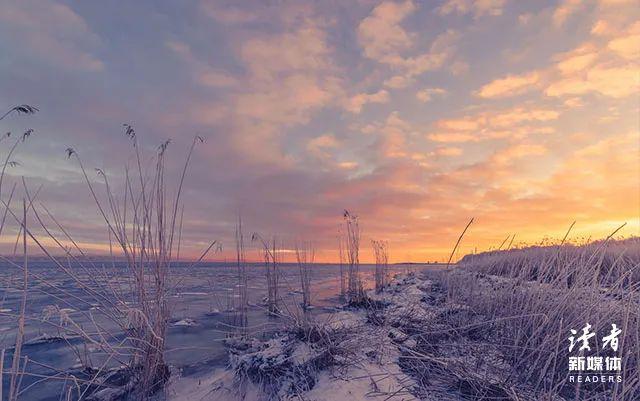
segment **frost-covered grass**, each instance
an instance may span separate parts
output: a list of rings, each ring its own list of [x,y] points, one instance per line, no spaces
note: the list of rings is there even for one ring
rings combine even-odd
[[[640,241],[637,237],[619,241],[607,240],[579,245],[563,244],[531,247],[466,256],[460,263],[458,269],[440,276],[439,280],[446,288],[448,302],[467,305],[485,320],[477,329],[490,333],[490,341],[513,367],[513,375],[532,385],[538,399],[552,399],[559,396],[569,399],[604,399],[618,400],[639,399],[640,393],[638,362],[640,358],[639,273],[640,263]],[[591,331],[597,333],[598,341],[610,332],[614,323],[622,330],[619,355],[623,356],[622,383],[578,384],[568,382],[568,340],[571,328],[579,332],[587,323],[591,325]]]
[[[412,378],[402,371],[399,363],[400,351],[394,341],[395,329],[389,325],[392,320],[381,316],[386,303],[384,294],[371,291],[363,304],[359,307],[347,306],[334,312],[321,315],[314,318],[291,318],[287,327],[270,339],[244,338],[229,338],[226,343],[230,354],[230,371],[234,373],[231,380],[228,376],[215,382],[215,395],[221,399],[246,400],[289,400],[300,399],[322,401],[350,399],[356,401],[382,397],[392,400],[415,400],[410,391],[413,384]]]
[[[491,251],[478,254],[467,255],[459,262],[459,266],[478,272],[526,280],[552,283],[557,286],[562,285],[568,288],[573,286],[586,287],[596,286],[618,288],[623,287],[637,290],[640,283],[640,236],[617,240],[608,239],[579,245],[561,242],[554,245],[544,245],[530,246],[502,251]]]
[[[18,209],[11,203],[17,188],[15,183],[7,200],[1,199],[3,207],[0,232],[11,222],[15,224],[24,257],[21,263],[5,257],[1,258],[23,276],[21,287],[22,295],[15,346],[11,350],[12,366],[4,366],[5,349],[0,352],[0,377],[9,376],[8,400],[29,399],[28,391],[46,381],[63,382],[60,399],[113,400],[127,397],[143,399],[161,389],[169,377],[170,369],[165,361],[166,337],[171,314],[170,295],[175,289],[170,279],[172,263],[179,259],[180,249],[183,202],[181,198],[183,184],[194,148],[203,138],[195,137],[189,149],[180,175],[173,185],[165,178],[165,154],[170,141],[162,143],[147,162],[145,153],[132,127],[125,124],[125,136],[131,141],[133,168],[122,166],[123,174],[118,177],[96,168],[96,178],[90,178],[81,158],[74,148],[67,148],[66,154],[76,165],[96,208],[96,214],[108,236],[106,243],[114,262],[118,257],[124,260],[125,269],[109,271],[93,260],[68,229],[37,199],[40,189],[34,191],[22,180],[22,201]],[[25,342],[25,318],[34,320],[59,334],[40,338],[38,342],[66,342],[79,364],[71,370],[46,364],[21,354],[22,346],[33,346],[33,340]],[[28,257],[36,250],[45,255],[66,280],[49,280],[28,268]],[[45,308],[42,318],[25,317],[26,306],[33,287],[57,304]],[[0,197],[5,169],[13,163],[11,157],[15,150],[34,130],[28,130],[12,146],[0,174]],[[13,112],[20,114],[31,114],[38,109],[25,105],[14,108],[1,119]],[[53,374],[39,374],[29,371],[32,366],[44,367]],[[215,241],[202,254],[198,262],[214,247]],[[21,389],[21,384],[27,375],[31,381]],[[92,358],[99,353],[98,363]],[[0,385],[0,399],[4,391]]]
[[[603,241],[582,245],[556,245],[489,253],[466,258],[456,267],[398,277],[380,291],[369,291],[361,304],[344,307],[320,320],[294,319],[295,323],[271,340],[231,344],[233,380],[217,387],[232,395],[251,395],[255,400],[298,399],[313,401],[389,399],[394,400],[509,400],[514,401],[623,400],[638,399],[640,392],[638,368],[640,336],[638,286],[631,278],[638,269],[637,239],[620,241]],[[612,322],[622,329],[618,355],[623,357],[620,383],[573,383],[568,380],[569,343],[570,329],[581,330],[588,322],[597,334],[599,351],[602,337],[610,332]]]

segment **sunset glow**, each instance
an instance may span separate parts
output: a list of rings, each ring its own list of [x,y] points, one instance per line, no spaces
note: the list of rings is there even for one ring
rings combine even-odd
[[[640,235],[640,6],[633,0],[547,1],[486,0],[314,2],[135,1],[110,5],[106,2],[26,1],[5,3],[0,9],[0,99],[5,109],[24,102],[40,109],[34,116],[13,116],[2,121],[2,130],[18,133],[33,127],[34,135],[14,156],[19,165],[7,171],[12,182],[23,176],[34,190],[42,185],[38,198],[90,253],[108,253],[108,234],[76,165],[65,157],[65,148],[72,145],[92,173],[96,167],[105,171],[114,187],[122,186],[124,166],[134,161],[121,124],[133,124],[149,154],[170,137],[168,173],[178,179],[183,160],[195,133],[206,139],[194,152],[184,190],[183,257],[195,258],[212,239],[220,240],[224,248],[213,259],[234,258],[234,227],[240,214],[246,231],[278,236],[289,249],[297,239],[315,242],[318,261],[338,261],[337,240],[343,209],[358,215],[362,232],[362,261],[372,261],[371,239],[388,240],[390,262],[446,260],[467,221],[475,217],[457,255],[495,248],[515,234],[514,244],[541,242],[545,237],[562,238],[573,221],[572,240],[604,238],[626,223],[616,235]],[[0,236],[1,251],[11,254],[19,231],[14,227]],[[248,258],[259,259],[259,249],[251,249]]]

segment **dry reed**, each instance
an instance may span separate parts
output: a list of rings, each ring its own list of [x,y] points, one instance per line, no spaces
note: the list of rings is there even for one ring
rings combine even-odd
[[[311,267],[315,259],[315,250],[313,246],[310,242],[299,244],[298,242],[295,247],[296,259],[299,271],[301,290],[303,297],[302,307],[305,309],[311,306]]]
[[[23,265],[21,266],[23,273],[22,293],[16,338],[12,358],[12,362],[10,370],[6,372],[4,368],[5,351],[3,348],[0,354],[0,399],[3,399],[3,389],[2,384],[5,373],[9,375],[9,387],[8,400],[13,401],[17,400],[20,390],[22,379],[26,371],[26,365],[29,358],[21,356],[25,333],[26,306],[27,302],[28,284],[28,266],[27,239],[25,231],[21,231],[23,234],[22,238],[23,246]],[[5,159],[0,172],[0,199],[4,208],[2,219],[0,222],[0,235],[5,229],[6,218],[9,213],[15,189],[15,184],[13,185],[6,203],[2,198],[2,187],[8,167],[14,167],[19,164],[11,159],[19,145],[31,136],[33,129],[27,129],[20,138],[16,139],[10,148]],[[35,114],[38,110],[38,108],[25,104],[14,107],[10,109],[0,117],[0,121],[12,114],[21,114],[30,115]],[[23,198],[23,214],[22,219],[18,224],[21,228],[27,224],[27,209],[26,202]],[[2,142],[11,138],[11,132],[7,132],[0,140]],[[21,358],[25,359],[21,362]]]
[[[108,390],[109,365],[126,366],[119,371],[129,379],[117,389],[125,396],[131,393],[142,400],[157,390],[168,380],[169,370],[164,358],[166,333],[171,312],[169,302],[171,292],[170,271],[180,239],[178,216],[182,203],[181,194],[188,166],[196,144],[203,141],[201,137],[195,137],[190,147],[172,199],[168,197],[165,170],[165,155],[170,141],[162,142],[149,165],[145,165],[135,130],[129,125],[125,125],[125,135],[131,140],[136,168],[132,175],[126,166],[120,196],[115,193],[106,173],[96,168],[104,189],[104,200],[98,194],[98,185],[91,180],[78,153],[72,148],[67,148],[67,157],[76,160],[86,185],[109,234],[109,247],[115,259],[114,243],[125,265],[126,279],[123,287],[117,271],[110,272],[95,264],[68,232],[42,204],[43,216],[34,205],[32,211],[42,235],[27,227],[9,208],[9,213],[21,225],[24,237],[29,238],[85,296],[81,297],[66,289],[32,274],[46,289],[42,291],[66,307],[88,306],[78,313],[93,327],[87,327],[68,316],[62,316],[62,308],[57,308],[64,325],[46,321],[71,336],[82,338],[82,349],[72,346],[90,376],[87,380],[70,377],[69,382],[75,383],[80,398]],[[90,344],[106,356],[105,362],[96,368],[92,366],[86,350],[86,344]],[[118,333],[105,329],[104,320],[111,322],[125,337],[117,341]],[[192,265],[203,259],[215,245],[214,241]],[[35,200],[24,183],[29,206],[33,205]],[[45,245],[45,240],[54,244],[53,248]],[[62,253],[62,257],[54,256],[55,252]],[[44,222],[47,216],[52,223]]]
[[[278,293],[279,289],[279,274],[280,250],[277,245],[277,241],[275,237],[270,241],[266,241],[259,233],[253,233],[252,240],[261,242],[262,248],[262,254],[264,263],[267,288],[267,303],[268,313],[275,316],[280,314],[279,303],[279,297]]]
[[[478,329],[485,332],[513,367],[513,375],[532,386],[539,400],[550,400],[559,395],[567,399],[590,400],[607,395],[608,399],[621,401],[640,398],[639,362],[640,358],[640,314],[640,306],[638,273],[640,266],[640,238],[612,241],[610,237],[604,240],[578,246],[561,242],[556,245],[497,251],[465,256],[455,269],[439,282],[447,286],[450,301],[470,306],[487,321]],[[569,383],[567,365],[570,354],[566,343],[571,329],[580,330],[588,323],[601,336],[609,332],[613,322],[622,329],[620,345],[624,362],[620,374],[623,378],[622,383]]]
[[[386,241],[372,240],[372,246],[374,251],[375,259],[375,271],[374,275],[375,281],[375,290],[377,293],[381,293],[386,285],[388,281],[388,244]]]

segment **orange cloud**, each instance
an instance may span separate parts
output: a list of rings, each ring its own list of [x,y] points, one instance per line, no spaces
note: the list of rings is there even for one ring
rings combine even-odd
[[[636,22],[626,32],[610,41],[607,46],[609,49],[618,55],[628,60],[633,60],[637,61],[640,57],[640,22]]]
[[[538,72],[532,72],[520,75],[509,75],[504,78],[495,80],[481,87],[477,94],[481,97],[486,98],[497,98],[518,95],[534,89],[540,78]]]
[[[553,128],[548,126],[535,126],[530,124],[545,123],[559,119],[560,113],[556,111],[548,109],[515,107],[511,109],[489,112],[482,112],[477,114],[456,119],[447,119],[436,121],[435,126],[437,131],[431,133],[427,136],[431,141],[456,143],[467,142],[477,142],[485,140],[503,138],[522,138],[534,134],[543,134],[553,132]]]
[[[609,67],[602,65],[597,66],[587,71],[585,76],[562,79],[552,83],[545,89],[545,93],[550,96],[580,95],[595,92],[614,98],[623,98],[638,93],[640,82],[640,70],[637,65],[629,64],[618,67]]]
[[[591,66],[595,62],[598,57],[598,52],[595,46],[591,44],[585,44],[572,51],[556,56],[559,61],[556,65],[556,68],[564,75],[574,74],[582,71]]]

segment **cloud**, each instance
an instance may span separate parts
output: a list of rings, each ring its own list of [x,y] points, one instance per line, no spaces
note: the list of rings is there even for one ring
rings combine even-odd
[[[327,42],[325,26],[322,21],[305,12],[298,18],[292,18],[286,21],[281,32],[250,36],[240,44],[239,55],[246,73],[242,86],[232,98],[235,126],[238,133],[232,137],[238,150],[255,160],[270,162],[287,160],[282,155],[281,138],[287,128],[308,123],[315,113],[326,107],[344,103],[345,97],[338,71],[332,60],[332,50]]]
[[[457,147],[440,147],[436,149],[435,153],[440,156],[446,156],[448,157],[459,156],[463,154],[463,150],[461,148]]]
[[[434,95],[443,95],[447,93],[448,92],[444,89],[440,88],[428,88],[421,90],[416,93],[416,98],[422,102],[424,103],[428,102],[432,100]]]
[[[398,112],[394,110],[387,118],[384,125],[380,130],[381,137],[380,148],[385,156],[393,158],[400,157],[406,157],[409,150],[407,147],[408,143],[408,136],[411,135],[413,128],[406,120],[401,119]]]
[[[340,162],[338,163],[338,167],[345,170],[353,170],[357,168],[358,167],[358,163],[353,161],[343,161],[345,162]]]
[[[409,82],[416,76],[428,71],[436,70],[442,67],[447,59],[451,57],[455,49],[455,43],[461,35],[453,30],[448,30],[435,37],[428,51],[414,49],[416,42],[416,34],[408,32],[402,27],[402,21],[417,9],[412,0],[399,3],[391,2],[384,2],[375,7],[368,16],[361,21],[358,27],[358,41],[363,50],[365,57],[389,66],[402,74],[393,77],[387,84],[392,85],[402,85]],[[414,55],[406,55],[410,50]]]
[[[332,103],[338,89],[337,84],[328,78],[316,76],[312,74],[296,74],[292,73],[280,79],[276,88],[275,82],[267,81],[260,81],[254,86],[252,91],[243,92],[235,98],[236,114],[243,118],[249,118],[259,123],[265,123],[279,125],[284,127],[308,122],[314,112]]]
[[[450,143],[455,143],[476,142],[480,140],[479,136],[472,133],[464,132],[439,132],[435,133],[428,134],[429,139],[435,142]]]
[[[555,67],[563,74],[568,75],[578,73],[590,67],[598,58],[598,52],[596,47],[590,43],[586,43],[569,52],[558,55],[554,57],[558,62]]]
[[[634,60],[636,61],[640,59],[640,22],[636,22],[624,33],[608,42],[607,47],[616,54],[621,57],[628,60]]]
[[[444,4],[437,9],[440,15],[448,15],[453,13],[462,14],[467,14],[472,13],[476,19],[483,16],[497,16],[502,15],[504,6],[506,4],[506,0],[447,0]]]
[[[384,81],[384,86],[394,89],[400,89],[405,88],[410,85],[415,81],[412,77],[409,77],[401,75],[396,75]]]
[[[226,35],[233,38],[225,65],[234,65],[234,75],[207,61],[212,53],[208,47],[196,46],[192,48],[179,40],[168,41],[167,46],[183,60],[197,83],[211,90],[192,89],[172,114],[183,114],[183,124],[178,124],[179,116],[174,119],[173,126],[195,124],[198,130],[213,130],[216,134],[216,146],[225,158],[233,155],[237,162],[269,169],[290,168],[302,161],[318,162],[298,155],[307,151],[306,140],[296,140],[292,151],[289,135],[311,123],[318,113],[327,108],[341,109],[346,102],[347,96],[340,69],[334,62],[334,50],[329,42],[327,31],[330,24],[311,7],[293,4],[289,6],[260,11],[260,28],[240,23],[225,27]],[[302,138],[308,134],[303,130]],[[206,52],[196,53],[204,48]],[[214,45],[211,49],[221,49]]]
[[[447,130],[460,131],[471,131],[479,129],[484,122],[485,118],[484,117],[476,118],[471,118],[467,117],[462,119],[444,120],[439,120],[436,124],[439,128]]]
[[[492,156],[492,162],[497,164],[504,165],[511,163],[525,157],[532,156],[540,156],[546,154],[548,151],[547,147],[537,144],[519,143],[500,150]]]
[[[568,107],[570,108],[574,108],[583,107],[585,104],[583,100],[579,97],[571,97],[564,100],[563,104]]]
[[[362,110],[363,106],[369,103],[387,103],[389,100],[389,93],[385,90],[381,90],[372,94],[366,93],[361,93],[353,96],[347,100],[344,106],[346,110],[352,113],[359,114]]]
[[[448,143],[479,142],[489,140],[506,138],[515,139],[521,139],[531,135],[540,134],[546,134],[554,132],[553,128],[544,124],[559,119],[560,113],[554,110],[539,108],[532,108],[517,107],[505,110],[477,113],[477,114],[455,119],[444,119],[434,122],[435,129],[426,136],[433,142]]]
[[[583,0],[561,0],[560,4],[556,8],[553,13],[553,21],[556,26],[560,26],[564,24],[566,20],[578,11],[583,5]]]
[[[477,96],[485,98],[497,98],[517,95],[541,88],[544,94],[551,97],[569,96],[574,97],[594,93],[611,98],[623,98],[632,95],[638,89],[638,66],[632,62],[640,57],[640,23],[636,22],[614,29],[602,19],[596,24],[599,25],[595,39],[591,38],[569,51],[556,54],[550,59],[554,62],[548,67],[520,75],[511,75],[491,82],[478,89]]]
[[[195,81],[205,86],[216,88],[232,87],[238,83],[237,79],[231,75],[223,71],[214,68],[199,60],[193,53],[190,47],[185,43],[173,40],[165,42],[166,47],[181,57],[185,63],[189,66],[193,73]]]
[[[308,145],[308,149],[332,148],[336,148],[338,146],[338,142],[335,137],[331,134],[325,134],[318,137],[316,137],[309,141]]]
[[[402,2],[384,2],[378,5],[372,10],[371,14],[362,20],[358,27],[358,38],[366,57],[383,62],[387,62],[396,55],[403,50],[409,49],[413,44],[413,35],[409,34],[400,24],[404,18],[411,14],[416,8],[415,4],[411,0]]]
[[[93,53],[100,42],[99,38],[90,28],[84,19],[68,6],[49,0],[38,1],[24,0],[26,1],[8,2],[3,4],[0,14],[0,36],[15,43],[20,43],[19,50],[50,64],[70,70],[77,70],[95,72],[102,71],[105,67],[104,63]]]
[[[546,95],[555,97],[562,96],[571,96],[582,95],[590,93],[598,93],[605,96],[613,98],[624,98],[638,93],[640,82],[640,70],[636,64],[629,64],[617,67],[609,67],[601,64],[589,69],[584,75],[560,79],[550,84],[545,90]]]
[[[302,73],[306,71],[315,72],[331,68],[330,55],[331,51],[327,44],[326,33],[322,25],[311,18],[295,24],[283,33],[257,35],[243,42],[240,51],[242,58],[250,71],[257,79],[276,79],[280,73],[298,72]]]
[[[203,133],[208,139],[193,153],[193,169],[185,184],[184,255],[196,255],[208,239],[219,239],[232,250],[234,221],[240,209],[248,231],[312,239],[318,243],[318,261],[336,260],[335,235],[343,207],[357,212],[368,237],[389,239],[394,261],[429,259],[445,256],[471,215],[480,223],[467,233],[461,252],[498,245],[509,231],[526,240],[563,233],[573,220],[596,238],[607,222],[637,218],[638,136],[633,98],[638,75],[632,47],[634,13],[594,0],[567,16],[563,29],[547,28],[554,9],[512,1],[501,8],[504,18],[491,18],[492,12],[477,12],[470,0],[443,19],[434,14],[426,2],[398,2],[379,8],[370,1],[358,2],[350,13],[335,2],[235,3],[224,0],[185,5],[173,18],[144,18],[159,12],[145,3],[126,7],[116,16],[96,1],[77,9],[87,20],[57,18],[56,28],[42,28],[38,19],[19,28],[36,32],[55,31],[54,39],[76,52],[84,52],[105,63],[101,74],[77,73],[93,70],[71,65],[73,74],[61,74],[67,60],[46,59],[26,42],[20,46],[3,43],[18,33],[18,19],[0,22],[0,45],[7,53],[1,64],[3,97],[36,104],[42,111],[33,117],[2,120],[12,132],[28,124],[40,132],[17,156],[26,168],[10,173],[17,181],[23,172],[35,186],[43,182],[42,201],[87,244],[98,244],[106,235],[80,187],[81,174],[56,150],[61,142],[75,145],[90,167],[124,166],[129,155],[119,151],[124,140],[115,132],[121,121],[133,121],[152,154],[158,142],[172,136],[177,155],[189,144],[189,132]],[[535,69],[539,79],[528,87],[502,83],[502,89],[485,98],[477,90],[496,79],[528,76],[522,65]],[[356,18],[378,18],[386,32],[361,31]],[[449,74],[464,74],[470,65],[479,71],[490,69],[492,78],[479,83],[471,76],[456,78]],[[525,50],[521,58],[502,60],[507,46]],[[179,160],[167,159],[167,177],[179,176]],[[466,15],[455,19],[457,31],[441,31],[453,13]],[[131,21],[137,24],[124,38],[118,24]],[[518,24],[518,15],[532,15],[524,26]],[[600,29],[591,29],[595,21],[607,21]],[[370,260],[368,249],[363,249],[362,260]],[[11,9],[31,6],[15,2]],[[150,39],[148,32],[163,33]],[[252,247],[247,256],[258,255]]]
[[[418,137],[418,131],[411,123],[401,117],[399,111],[393,111],[382,121],[371,122],[361,127],[354,127],[354,129],[376,138],[374,145],[371,149],[375,151],[372,161],[377,164],[380,163],[385,163],[390,159],[411,157],[414,150],[411,145],[413,138]]]
[[[504,127],[508,127],[525,122],[546,122],[555,120],[559,118],[560,113],[555,110],[547,109],[517,107],[504,112],[500,112],[492,115],[488,115],[486,119],[492,126],[504,128]]]
[[[448,30],[435,37],[428,51],[411,56],[405,56],[398,54],[389,55],[386,59],[378,60],[386,64],[403,75],[406,82],[413,82],[414,78],[428,71],[434,71],[442,68],[447,60],[451,59],[456,49],[456,43],[460,37],[460,33],[453,30]],[[451,67],[452,72],[457,73],[463,72],[465,67],[463,62],[454,62]],[[397,74],[395,80],[399,79]]]
[[[615,30],[607,20],[601,19],[596,21],[593,25],[591,30],[591,34],[597,36],[607,36],[612,34]]]
[[[518,95],[534,89],[540,78],[540,74],[536,71],[519,75],[509,75],[504,78],[497,79],[481,87],[477,94],[479,96],[483,98],[498,98]]]
[[[318,158],[323,160],[328,161],[332,159],[331,150],[339,147],[339,143],[333,134],[326,134],[313,138],[307,142],[307,149],[309,153]]]
[[[636,22],[614,30],[607,25],[605,36],[604,28],[599,28],[598,39],[587,40],[570,51],[556,54],[551,59],[554,63],[549,67],[518,75],[510,75],[493,81],[481,87],[477,92],[478,96],[484,98],[501,98],[523,94],[542,87],[544,95],[553,97],[568,96],[574,97],[591,93],[595,93],[612,98],[623,98],[631,95],[637,91],[639,78],[638,66],[632,62],[640,58],[640,23]],[[572,1],[563,3],[560,7],[578,7]],[[599,20],[599,25],[604,27],[604,20]]]

